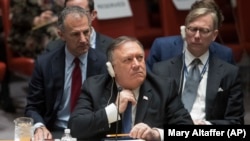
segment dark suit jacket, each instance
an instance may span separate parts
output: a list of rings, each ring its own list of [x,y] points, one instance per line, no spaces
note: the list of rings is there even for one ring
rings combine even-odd
[[[83,87],[83,91],[81,95],[74,111],[71,115],[70,119],[68,123],[70,129],[73,136],[79,139],[88,140],[100,140],[106,136],[106,134],[112,134],[116,133],[116,122],[109,127],[107,116],[104,108],[109,104],[115,102],[117,94],[117,89],[115,86],[113,89],[113,93],[111,92],[112,86],[112,79],[108,74],[105,74],[92,77],[85,81]],[[140,92],[137,104],[137,111],[136,116],[135,123],[143,122],[147,124],[151,127],[163,128],[163,124],[193,124],[190,116],[187,111],[184,107],[182,103],[180,98],[177,94],[176,84],[173,80],[169,79],[165,80],[158,77],[152,74],[148,73],[145,82],[141,85]],[[144,96],[148,97],[148,100],[145,100]],[[121,127],[119,124],[119,132]],[[114,81],[114,85],[116,85]],[[111,99],[109,103],[109,99]]]
[[[97,50],[105,54],[106,54],[106,51],[108,47],[111,43],[113,39],[107,36],[100,33],[96,32],[96,50]],[[53,41],[49,42],[45,50],[45,52],[48,52],[59,46],[61,46],[65,44],[61,39],[60,39]]]
[[[209,65],[208,72],[207,82],[205,106],[206,120],[210,121],[213,124],[244,124],[244,112],[243,95],[239,73],[239,70],[237,66],[230,64],[215,57],[210,53]],[[158,75],[165,78],[170,78],[168,77],[174,78],[177,83],[178,83],[178,87],[182,87],[183,77],[181,78],[182,69],[183,65],[183,57],[184,56],[180,55],[169,60],[160,62],[154,64],[153,68],[153,72]],[[220,87],[224,91],[218,91]],[[178,91],[181,92],[182,90]]]
[[[54,126],[55,121],[57,114],[58,109],[61,101],[64,89],[65,61],[65,49],[64,44],[63,46],[59,46],[55,49],[49,52],[45,53],[38,57],[35,63],[35,66],[31,80],[29,84],[29,93],[27,97],[27,105],[25,109],[25,116],[31,117],[34,119],[34,123],[40,122],[44,123],[49,130],[53,131],[52,127]],[[106,72],[106,65],[105,67],[106,60],[106,56],[103,54],[98,52],[91,48],[90,47],[87,59],[87,72],[86,76],[88,77]]]
[[[150,51],[149,55],[146,62],[147,64],[147,68],[150,70],[152,70],[153,64],[157,62],[164,61],[179,55],[182,54],[183,48],[183,40],[181,36],[170,36],[168,37],[162,37],[155,39],[151,48]],[[221,44],[214,42],[212,42],[209,48],[212,53],[219,58],[223,60],[232,64],[235,64],[233,57],[233,54],[231,48],[229,48]]]

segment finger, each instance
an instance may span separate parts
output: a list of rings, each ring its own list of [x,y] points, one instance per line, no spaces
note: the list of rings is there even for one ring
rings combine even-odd
[[[147,136],[151,136],[152,135],[151,132],[151,128],[145,124],[141,124],[140,128],[141,127],[140,129],[139,127],[138,134],[138,138],[146,138]]]
[[[133,92],[131,90],[125,89],[122,91],[122,97],[125,102],[126,100],[126,104],[127,102],[131,102],[133,106],[134,105],[137,103],[137,102]]]
[[[137,101],[133,95],[129,100],[132,104],[132,105],[136,105],[137,103]]]
[[[43,132],[44,131],[40,128],[38,128],[38,130],[37,128],[34,136],[34,140],[37,141],[42,141],[44,139],[43,135],[44,137]]]
[[[145,129],[143,125],[144,124],[138,123],[140,124],[136,124],[132,129],[131,132],[131,136],[134,138],[140,138],[143,133]]]
[[[51,133],[47,130],[45,130],[44,133],[44,139],[52,139],[52,137]]]
[[[152,129],[147,127],[148,128],[144,128],[146,129],[141,133],[140,138],[143,139],[148,139],[146,138],[150,139],[154,137],[153,136]]]

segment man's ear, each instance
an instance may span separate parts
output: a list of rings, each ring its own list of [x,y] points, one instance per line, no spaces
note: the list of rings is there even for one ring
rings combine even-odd
[[[92,22],[96,19],[97,15],[97,11],[95,10],[94,9],[91,13],[91,20]]]
[[[214,30],[213,33],[213,40],[214,42],[217,37],[219,33],[219,31],[218,30]]]
[[[65,40],[64,36],[61,30],[58,30],[57,33],[61,40],[65,41]]]

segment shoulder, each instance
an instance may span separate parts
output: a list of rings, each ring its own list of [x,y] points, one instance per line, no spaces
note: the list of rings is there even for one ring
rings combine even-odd
[[[214,55],[218,57],[223,60],[232,64],[235,64],[233,53],[232,49],[226,46],[216,42],[212,42],[209,48],[210,52]]]
[[[168,36],[164,37],[160,37],[155,39],[154,42],[158,42],[162,43],[169,42],[175,42],[173,41],[178,42],[183,42],[182,38],[180,37],[182,36]]]
[[[104,53],[90,47],[88,53],[88,57],[94,60],[101,60],[106,61],[106,55]]]
[[[165,87],[170,84],[170,85],[175,83],[174,79],[173,79],[169,77],[165,77],[163,78],[158,75],[155,74],[149,71],[147,73],[146,81],[147,81],[151,84],[157,85],[160,86]]]
[[[52,60],[53,58],[60,57],[64,57],[65,55],[65,51],[63,46],[61,47],[56,48],[56,47],[53,49],[49,51],[46,51],[39,55],[36,60],[37,61]]]
[[[172,68],[168,68],[168,66],[176,64],[182,61],[182,55],[178,55],[174,57],[167,60],[159,61],[161,62],[156,62],[153,66],[153,68],[158,68],[162,69],[163,68],[170,69]]]
[[[47,45],[45,49],[45,52],[48,52],[60,47],[64,47],[65,46],[65,42],[63,40],[59,39],[51,41],[47,44]]]
[[[99,40],[104,40],[108,42],[112,42],[113,40],[114,39],[110,37],[101,33],[97,32],[96,33],[96,39]]]
[[[212,57],[213,60],[211,61],[214,63],[208,65],[215,65],[224,69],[225,72],[230,72],[235,73],[239,71],[239,67],[236,65],[229,63],[224,60],[222,60],[222,59],[215,56]]]
[[[170,95],[175,96],[173,95],[177,94],[177,85],[174,79],[170,77],[161,77],[157,75],[152,73],[153,72],[147,72],[147,76],[145,81],[144,84],[144,88],[145,88],[153,93],[162,97],[169,97]]]
[[[85,80],[84,85],[88,88],[92,88],[97,89],[95,88],[105,89],[105,88],[110,86],[108,86],[112,80],[110,79],[112,79],[109,75],[108,73],[104,73],[102,74],[94,75],[89,77]]]
[[[227,46],[221,44],[217,42],[212,42],[210,46],[211,46],[211,48],[215,49],[217,51],[227,53],[232,53],[232,49]]]
[[[152,45],[151,50],[163,50],[162,54],[163,53],[167,53],[170,51],[165,51],[169,49],[174,50],[172,49],[177,50],[182,50],[183,44],[183,38],[182,40],[181,36],[168,36],[166,37],[160,37],[155,39]]]

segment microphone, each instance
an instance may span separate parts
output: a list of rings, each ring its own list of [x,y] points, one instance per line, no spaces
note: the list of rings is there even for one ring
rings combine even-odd
[[[118,98],[117,109],[117,116],[116,129],[116,133],[115,137],[117,141],[118,133],[118,124],[119,126],[118,122],[119,124],[118,120],[119,116],[119,112],[120,98],[120,92],[124,89],[120,87],[116,88],[118,89],[118,96],[117,94]]]
[[[118,92],[120,92],[124,89],[121,87],[116,88],[118,89]]]

